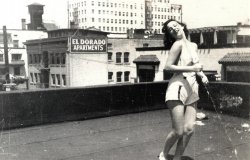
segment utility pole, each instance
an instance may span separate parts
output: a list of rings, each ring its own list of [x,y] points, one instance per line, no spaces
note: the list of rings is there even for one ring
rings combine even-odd
[[[5,71],[6,79],[7,83],[8,83],[10,79],[9,74],[9,65],[8,50],[8,39],[7,35],[6,26],[3,26],[3,35],[4,49],[5,64]]]

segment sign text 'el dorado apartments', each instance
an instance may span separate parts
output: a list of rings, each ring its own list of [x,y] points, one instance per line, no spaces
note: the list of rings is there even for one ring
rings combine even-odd
[[[71,52],[106,52],[107,50],[107,40],[104,38],[100,38],[84,37],[77,37],[75,38],[71,38],[70,40],[71,44]]]

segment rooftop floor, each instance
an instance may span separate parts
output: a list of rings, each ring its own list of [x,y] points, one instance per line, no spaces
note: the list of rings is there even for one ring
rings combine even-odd
[[[166,110],[161,110],[139,113],[117,116],[81,121],[68,122],[30,127],[18,129],[6,130],[1,132],[0,139],[0,159],[9,160],[90,160],[158,160],[157,156],[163,148],[165,138],[171,127],[171,122],[167,108]],[[250,160],[250,135],[249,120],[225,115],[221,116],[221,121],[215,112],[202,111],[210,117],[206,120],[202,120],[202,123],[198,123],[194,134],[185,153],[186,159],[207,160]],[[173,154],[172,149],[170,154]]]

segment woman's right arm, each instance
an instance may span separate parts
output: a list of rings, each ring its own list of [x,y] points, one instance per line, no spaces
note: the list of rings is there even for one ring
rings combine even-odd
[[[181,41],[176,41],[172,46],[169,52],[169,53],[164,69],[171,72],[198,72],[202,70],[202,66],[199,64],[198,64],[191,66],[179,66],[176,64],[175,63],[181,52],[182,48],[182,46]]]

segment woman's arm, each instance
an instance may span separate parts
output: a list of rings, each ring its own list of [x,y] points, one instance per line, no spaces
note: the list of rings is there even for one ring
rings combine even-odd
[[[202,66],[200,64],[196,64],[192,66],[179,66],[175,64],[175,63],[181,52],[182,48],[182,42],[180,41],[176,41],[171,48],[169,52],[169,53],[164,69],[168,71],[175,72],[198,72],[202,70]]]
[[[195,73],[200,77],[201,77],[203,83],[206,84],[209,82],[207,77],[204,73],[203,71],[200,71]],[[195,48],[197,54],[198,53],[198,48],[197,44],[193,43],[195,44]],[[199,63],[198,61],[197,63]],[[199,55],[197,55],[197,56],[198,56]]]

